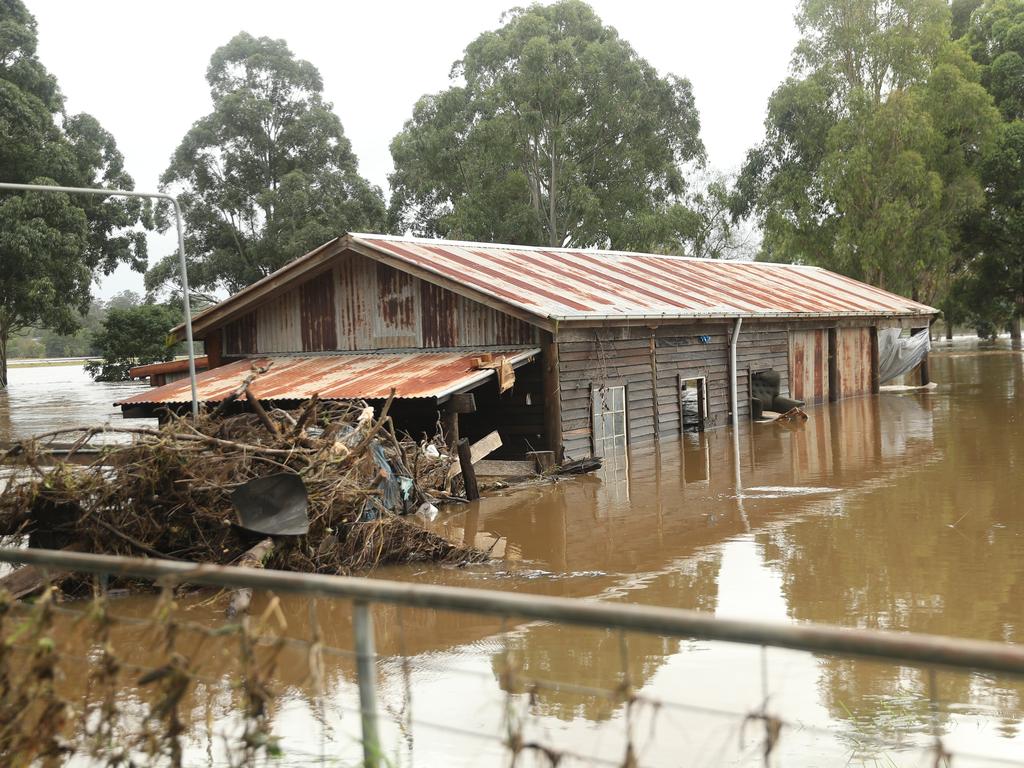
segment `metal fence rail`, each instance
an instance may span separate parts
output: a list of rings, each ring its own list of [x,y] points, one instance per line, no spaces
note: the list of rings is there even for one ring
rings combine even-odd
[[[121,576],[147,579],[168,585],[188,584],[230,588],[249,588],[273,592],[353,599],[352,617],[364,764],[375,767],[383,763],[379,722],[372,604],[379,603],[462,612],[617,630],[652,634],[677,638],[690,638],[796,650],[836,656],[868,658],[929,669],[932,704],[937,707],[934,667],[1024,677],[1024,648],[991,642],[814,625],[797,625],[726,619],[686,610],[400,582],[184,563],[31,549],[0,549],[0,562],[31,565],[44,570]],[[609,698],[629,708],[639,700],[626,679],[620,687],[610,691],[551,680],[530,679],[531,690],[548,689]],[[766,712],[742,713],[717,711],[712,707],[689,707],[692,711],[758,720],[765,724],[764,764],[769,764],[772,743],[785,721]],[[950,758],[936,725],[933,747],[937,765]],[[415,723],[410,713],[407,724]]]

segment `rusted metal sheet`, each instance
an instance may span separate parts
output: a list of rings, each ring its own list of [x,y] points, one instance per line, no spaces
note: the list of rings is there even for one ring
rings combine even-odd
[[[189,368],[188,358],[131,367],[128,373],[130,379],[138,379],[158,375],[173,373],[187,372]],[[210,367],[208,358],[204,355],[195,357],[195,366],[197,370],[205,370]]]
[[[373,349],[420,347],[420,311],[418,281],[413,276],[378,262],[375,267],[377,305],[373,309],[371,317],[373,328]]]
[[[872,356],[871,330],[868,326],[859,328],[842,328],[838,330],[837,343],[837,363],[840,386],[840,397],[847,397],[871,393]]]
[[[302,350],[301,316],[299,288],[295,288],[273,299],[256,309],[256,332],[257,340],[255,352],[260,353],[288,352]]]
[[[224,354],[231,356],[250,354],[257,352],[257,337],[256,314],[254,310],[227,324],[224,329]]]
[[[275,400],[306,399],[317,393],[321,399],[371,399],[386,398],[394,386],[398,398],[444,397],[471,387],[495,375],[494,369],[477,370],[473,361],[486,351],[495,356],[504,356],[514,366],[524,364],[540,354],[540,348],[518,349],[493,349],[471,350],[454,353],[432,353],[424,352],[373,354],[352,353],[335,355],[301,356],[266,356],[241,360],[208,371],[197,377],[200,401],[207,403],[219,402],[235,390],[254,365],[270,369],[253,382],[250,388],[257,398]],[[183,380],[146,391],[116,403],[120,406],[186,403],[191,401],[189,381]]]
[[[457,296],[450,291],[425,281],[418,281],[420,286],[420,306],[421,312],[422,346],[426,348],[449,347],[457,345]]]
[[[306,282],[300,288],[301,338],[303,351],[329,351],[338,349],[335,322],[335,296],[333,272]]]
[[[370,348],[370,324],[380,298],[374,266],[363,263],[367,257],[470,297],[483,304],[548,328],[557,322],[589,323],[636,319],[664,321],[691,318],[770,317],[796,318],[861,316],[927,319],[938,310],[817,267],[742,261],[697,259],[667,255],[575,249],[535,248],[350,233],[291,262],[282,269],[195,317],[194,326],[200,333],[245,308],[264,302],[273,291],[290,282],[298,283],[333,261],[339,286],[336,320],[339,347],[355,349]],[[395,313],[389,323],[394,324],[410,294],[401,289],[382,309],[382,314]],[[422,312],[422,292],[413,300],[420,303]],[[182,325],[173,330],[183,336]]]
[[[535,316],[565,321],[578,320],[728,316],[763,316],[932,315],[936,309],[816,267],[755,262],[710,260],[639,253],[503,246],[357,234],[351,234],[351,242],[424,271],[429,272]]]
[[[805,401],[809,405],[827,402],[829,390],[827,329],[822,329],[803,331],[791,331],[790,336],[790,370],[789,380],[792,398]]]

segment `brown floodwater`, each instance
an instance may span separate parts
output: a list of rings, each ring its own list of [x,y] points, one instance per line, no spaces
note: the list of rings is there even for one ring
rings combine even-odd
[[[435,525],[455,538],[495,545],[503,560],[463,569],[420,565],[377,571],[375,577],[696,609],[720,616],[903,630],[1020,643],[1024,630],[1024,355],[1007,349],[962,342],[933,351],[931,369],[938,387],[930,392],[863,397],[808,410],[808,422],[743,426],[737,444],[728,428],[635,448],[596,475],[487,498],[444,515]],[[780,765],[933,765],[915,746],[926,744],[937,722],[951,751],[1024,759],[1024,682],[980,674],[938,673],[939,712],[930,711],[928,674],[913,668],[769,649],[763,674],[761,649],[721,643],[631,635],[537,623],[504,623],[498,618],[376,606],[381,707],[399,713],[411,688],[412,728],[385,715],[385,751],[395,765],[457,766],[509,764],[500,743],[510,705],[521,708],[525,738],[587,757],[621,762],[631,732],[641,765],[760,765],[761,726],[741,720],[768,696],[769,709],[796,726],[783,728],[773,759]],[[359,756],[354,665],[349,657],[326,656],[318,704],[304,650],[283,652],[272,679],[275,729],[283,738],[283,766],[320,765],[318,754],[353,765]],[[231,722],[232,697],[190,709],[190,764],[218,763],[207,724]],[[324,644],[352,648],[349,603],[319,600],[314,611]],[[49,416],[31,421],[33,431],[87,416],[84,401],[110,402],[78,391],[93,386],[82,381],[62,393],[73,406],[47,405]],[[123,630],[116,639],[122,660],[144,667],[165,661],[142,631]],[[665,704],[630,710],[584,690],[618,686],[625,668],[638,695]],[[289,637],[312,637],[310,601],[289,597],[280,602]],[[528,696],[513,692],[503,669],[508,652],[520,678],[538,678],[570,684]],[[0,416],[0,441],[33,418],[31,405],[14,406],[17,385],[12,385],[6,423]],[[224,606],[195,600],[185,606],[190,619],[218,626]],[[134,597],[114,602],[118,614],[147,615],[153,598]],[[74,656],[87,657],[94,649],[71,626],[61,641]],[[71,691],[86,685],[82,669],[64,672]],[[203,651],[216,671],[217,641],[207,641]],[[121,692],[126,703],[143,695],[128,681]],[[900,746],[874,746],[877,738],[898,740]],[[740,717],[719,717],[708,709],[740,713]],[[46,371],[24,369],[25,382]],[[958,757],[954,765],[989,764]]]

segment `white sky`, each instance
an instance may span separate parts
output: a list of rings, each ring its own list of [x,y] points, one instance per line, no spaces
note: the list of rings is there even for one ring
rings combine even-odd
[[[173,151],[191,124],[211,109],[204,75],[211,53],[239,31],[285,39],[296,56],[311,61],[323,75],[326,98],[332,102],[359,159],[361,172],[386,191],[391,162],[388,146],[421,95],[446,88],[451,65],[482,30],[498,27],[502,12],[524,0],[330,2],[239,0],[157,2],[153,0],[24,0],[38,21],[40,59],[57,78],[71,112],[89,111],[114,135],[138,190],[153,190]],[[726,171],[737,170],[747,149],[760,139],[767,98],[785,75],[797,34],[793,20],[796,0],[590,0],[598,15],[662,72],[688,77],[692,81],[711,166]],[[142,277],[123,268],[100,284],[96,294],[104,299],[123,289],[142,290]],[[151,260],[174,250],[173,239],[155,236],[150,243]]]

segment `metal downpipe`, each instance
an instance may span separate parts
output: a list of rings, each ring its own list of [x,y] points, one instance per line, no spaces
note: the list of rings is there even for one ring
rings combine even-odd
[[[742,324],[742,318],[737,317],[735,321],[730,341],[729,356],[730,400],[732,415],[731,419],[733,430],[738,433],[738,396],[736,380],[737,370],[737,350],[738,340]]]

